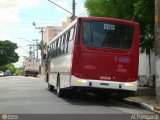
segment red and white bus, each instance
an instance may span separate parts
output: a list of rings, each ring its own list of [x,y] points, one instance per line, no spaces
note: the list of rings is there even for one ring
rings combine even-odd
[[[46,69],[46,80],[48,83],[48,89],[50,90],[57,89],[57,96],[63,96],[64,90],[69,89],[75,88],[94,89],[108,90],[127,91],[133,91],[133,92],[137,90],[138,69],[139,55],[139,24],[134,22],[119,19],[100,17],[80,17],[74,21],[48,44],[48,49]]]

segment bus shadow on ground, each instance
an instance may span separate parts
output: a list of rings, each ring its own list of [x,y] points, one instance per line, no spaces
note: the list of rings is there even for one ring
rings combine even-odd
[[[128,108],[130,105],[125,104],[115,100],[115,96],[108,96],[108,97],[102,94],[101,94],[97,96],[93,93],[78,93],[76,92],[71,95],[68,95],[60,98],[72,105],[88,106],[97,106],[112,107],[119,107]],[[56,96],[56,91],[51,92]]]

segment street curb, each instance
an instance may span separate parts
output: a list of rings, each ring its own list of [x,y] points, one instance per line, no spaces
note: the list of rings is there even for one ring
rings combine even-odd
[[[121,99],[121,101],[131,105],[133,105],[137,107],[139,107],[143,109],[151,111],[155,113],[160,114],[160,109],[155,108],[152,106],[148,104],[144,103],[139,103],[133,100],[128,98],[123,98],[125,99]]]

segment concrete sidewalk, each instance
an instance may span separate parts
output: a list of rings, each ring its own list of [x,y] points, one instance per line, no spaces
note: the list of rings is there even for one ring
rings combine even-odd
[[[155,88],[145,87],[138,87],[138,89],[135,96],[133,97],[124,98],[123,101],[130,104],[146,109],[160,114],[160,104],[158,104],[156,103]]]
[[[39,74],[37,77],[42,79],[45,80],[45,75],[43,74]]]

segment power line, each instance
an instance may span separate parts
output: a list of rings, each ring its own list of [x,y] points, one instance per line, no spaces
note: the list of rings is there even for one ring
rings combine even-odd
[[[47,0],[50,2],[55,5],[64,10],[72,15],[74,14],[72,13],[66,9],[61,6],[50,0]]]
[[[18,46],[19,49],[23,49],[29,52],[30,51],[25,48],[21,46]]]

